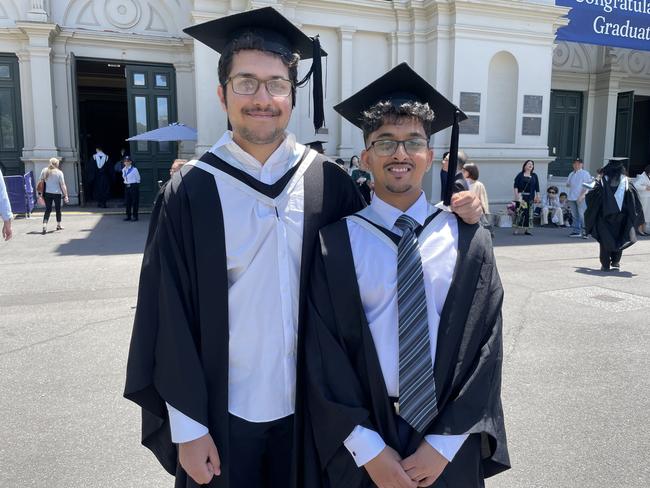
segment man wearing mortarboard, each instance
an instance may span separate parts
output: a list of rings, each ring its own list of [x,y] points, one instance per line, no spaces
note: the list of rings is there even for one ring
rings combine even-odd
[[[422,180],[434,160],[428,141],[432,134],[453,125],[449,169],[455,175],[458,151],[458,122],[466,117],[404,62],[334,108],[344,117],[362,130],[366,149],[360,155],[375,179],[375,196],[368,207],[320,231],[320,247],[314,254],[305,335],[307,375],[307,418],[312,426],[321,472],[320,486],[341,488],[392,487],[484,487],[484,478],[510,468],[500,396],[502,352],[501,312],[503,292],[494,259],[489,232],[480,226],[465,224],[444,206],[430,206],[422,190]],[[443,203],[449,204],[454,183],[450,177]]]
[[[176,487],[192,487],[199,483],[215,488],[311,486],[305,479],[309,458],[302,417],[303,351],[301,345],[307,283],[318,229],[364,207],[355,185],[337,165],[297,142],[294,135],[286,131],[295,99],[298,60],[313,58],[315,129],[323,125],[320,59],[322,52],[317,38],[311,39],[270,6],[229,16],[185,29],[187,33],[220,53],[218,94],[232,128],[210,150],[175,173],[154,206],[141,273],[139,295],[127,371],[125,396],[142,406],[144,444],[151,449],[169,472],[176,475]],[[464,207],[467,220],[478,220],[473,201]]]

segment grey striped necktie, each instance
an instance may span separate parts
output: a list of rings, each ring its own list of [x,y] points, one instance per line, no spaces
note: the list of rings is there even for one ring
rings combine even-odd
[[[426,298],[421,258],[416,230],[420,225],[408,215],[401,215],[394,224],[404,232],[398,244],[397,284],[399,324],[399,415],[417,431],[422,432],[437,415],[437,406],[429,334]]]

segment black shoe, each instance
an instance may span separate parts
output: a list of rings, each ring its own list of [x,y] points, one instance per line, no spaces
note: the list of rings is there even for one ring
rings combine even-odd
[[[603,272],[607,272],[611,271],[610,267],[601,266],[601,269],[599,269]]]
[[[41,234],[44,235],[47,233],[46,229],[44,228],[43,227]]]
[[[122,219],[125,221],[129,221],[133,220],[129,217]]]
[[[616,268],[619,269],[620,267],[620,262],[612,262],[611,265],[612,268]]]
[[[527,231],[524,232],[524,235],[532,236],[533,234],[527,230]]]

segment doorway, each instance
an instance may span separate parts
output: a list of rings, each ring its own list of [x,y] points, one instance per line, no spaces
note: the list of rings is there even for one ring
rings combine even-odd
[[[121,150],[128,150],[128,143],[124,141],[129,137],[128,131],[129,127],[126,82],[123,63],[78,59],[76,64],[79,125],[79,136],[82,181],[86,205],[95,200],[92,185],[96,170],[92,157],[98,146],[109,156],[107,173],[110,183],[110,192],[109,203],[113,206],[122,206],[124,191],[121,179]]]
[[[129,63],[107,60],[76,59],[76,72],[79,131],[79,146],[85,202],[93,203],[92,187],[91,183],[96,170],[92,156],[99,145],[109,157],[110,191],[109,206],[122,206],[124,191],[121,175],[121,150],[130,155],[141,176],[140,193],[140,203],[145,206],[152,204],[159,188],[159,183],[169,178],[169,168],[176,156],[177,144],[173,142],[125,142],[131,136],[167,125],[177,120],[175,73],[172,65],[152,65],[144,63]]]
[[[635,178],[650,162],[650,96],[643,96],[637,95],[633,92],[623,92],[618,95],[614,150],[614,156],[629,158],[628,175]]]
[[[583,98],[582,92],[558,90],[552,90],[548,141],[549,155],[556,158],[548,167],[548,173],[557,176],[567,176],[572,170],[572,163],[579,155]]]

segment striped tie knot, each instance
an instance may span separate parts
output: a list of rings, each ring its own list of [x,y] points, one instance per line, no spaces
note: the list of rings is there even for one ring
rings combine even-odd
[[[402,214],[395,223],[395,226],[399,228],[404,233],[408,231],[414,232],[421,225],[415,220],[406,214]]]

